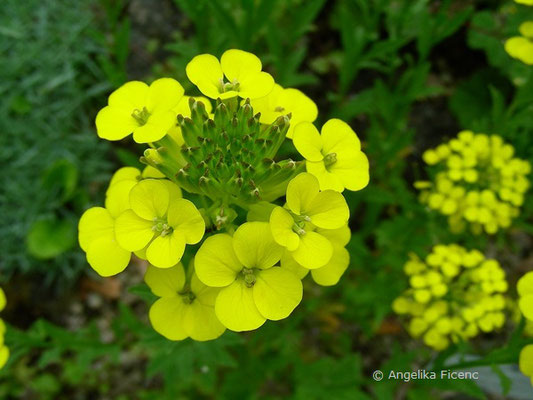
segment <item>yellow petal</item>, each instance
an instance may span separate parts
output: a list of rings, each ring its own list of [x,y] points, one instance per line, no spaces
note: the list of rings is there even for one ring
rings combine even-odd
[[[270,226],[272,235],[277,243],[291,251],[295,250],[298,246],[300,240],[298,235],[292,229],[294,222],[293,218],[286,210],[281,207],[276,207],[272,212],[270,216]]]
[[[240,97],[253,99],[263,97],[269,94],[273,88],[275,83],[273,77],[269,74],[265,72],[259,72],[258,74],[252,75],[247,76],[239,81],[240,83],[240,87],[238,93]]]
[[[253,289],[247,287],[242,279],[238,279],[228,286],[221,290],[216,300],[215,307],[216,315],[221,323],[227,328],[236,332],[253,330],[260,327],[266,320],[260,313],[257,308],[254,300]]]
[[[149,265],[144,276],[144,280],[154,294],[159,297],[173,297],[177,296],[178,292],[182,290],[185,283],[185,274],[183,265],[180,263],[173,267],[165,269],[159,268]]]
[[[146,179],[148,178],[152,178],[156,179],[165,178],[166,176],[157,169],[149,165],[143,169],[142,174],[142,178]]]
[[[522,373],[527,376],[533,377],[533,345],[526,345],[522,350],[520,354],[519,361],[519,367]]]
[[[207,113],[210,114],[212,111],[212,105],[209,99],[205,97],[201,96],[183,96],[177,105],[173,110],[176,115],[181,114],[182,116],[191,117],[191,111],[189,105],[189,99],[192,98],[198,102],[202,102],[204,105]]]
[[[526,318],[526,319],[531,320],[533,321],[533,294],[528,294],[519,298],[519,307],[521,311]]]
[[[329,167],[329,171],[338,177],[341,182],[346,189],[354,191],[360,190],[367,186],[369,181],[369,165],[368,160],[365,154],[359,151],[348,154],[339,155],[336,162]]]
[[[350,229],[347,224],[342,227],[337,229],[326,229],[318,228],[314,231],[329,239],[332,244],[337,245],[342,247],[346,246],[349,242],[351,237],[351,233]]]
[[[167,179],[161,179],[160,182],[165,185],[168,190],[169,194],[169,205],[177,200],[182,198],[182,193],[180,187],[171,181]]]
[[[284,90],[280,98],[280,105],[292,114],[291,121],[291,125],[287,133],[287,137],[291,139],[295,128],[300,122],[311,122],[315,121],[318,115],[318,110],[316,104],[302,92],[296,89],[289,88]]]
[[[235,81],[242,82],[251,75],[255,75],[261,71],[262,67],[261,61],[258,57],[251,53],[236,49],[232,49],[225,51],[221,58],[220,63],[222,70],[230,82]]]
[[[279,320],[287,317],[296,307],[302,301],[303,289],[301,281],[295,274],[285,269],[279,267],[275,267],[267,270],[260,271],[257,275],[257,279],[253,287],[253,294],[255,303],[262,316],[271,320]]]
[[[281,259],[280,263],[281,267],[290,271],[296,275],[299,279],[303,279],[309,272],[309,269],[303,267],[295,261],[290,251],[285,251]]]
[[[235,254],[233,247],[233,238],[226,234],[217,234],[206,239],[198,251],[194,260],[196,273],[201,281],[208,286],[217,287],[223,287],[230,284],[236,279],[237,275],[242,269],[242,265]]]
[[[125,180],[136,181],[140,180],[140,173],[139,169],[132,167],[122,167],[116,171],[113,175],[109,184],[109,188],[113,186],[114,184]]]
[[[342,192],[344,190],[344,186],[341,181],[340,177],[328,171],[325,166],[323,161],[317,162],[313,162],[307,161],[306,164],[306,171],[316,177],[319,183],[320,190],[333,190],[338,192]]]
[[[179,232],[184,235],[187,244],[197,244],[202,238],[205,231],[205,221],[200,213],[193,203],[185,199],[175,199],[170,205],[168,212],[168,222],[170,226],[174,228],[174,232]]]
[[[333,250],[332,244],[323,236],[315,232],[306,232],[304,235],[300,236],[300,246],[291,254],[297,263],[306,268],[313,269],[319,268],[327,264],[331,258]]]
[[[316,162],[323,160],[323,155],[322,151],[323,143],[321,136],[315,126],[309,122],[301,122],[294,128],[293,139],[294,145],[298,151],[306,160]]]
[[[249,268],[255,268],[266,269],[271,267],[277,263],[280,259],[283,251],[282,247],[275,242],[271,232],[269,223],[265,222],[247,222],[240,226],[236,231],[233,237],[233,247],[237,257],[243,265]]]
[[[184,94],[184,90],[180,83],[171,78],[162,78],[154,81],[149,87],[147,103],[147,110],[151,113],[170,110],[177,106]]]
[[[318,284],[324,286],[331,286],[337,284],[343,274],[348,267],[350,260],[349,252],[343,247],[336,245],[338,246],[333,246],[333,253],[329,262],[324,266],[320,268],[312,270],[311,273],[314,281]]]
[[[4,367],[7,362],[7,361],[9,358],[9,349],[5,346],[1,346],[0,349],[0,369]]]
[[[330,190],[326,190],[318,194],[309,205],[306,211],[313,224],[320,228],[329,229],[336,229],[346,225],[349,218],[349,209],[345,199],[340,193]]]
[[[100,207],[92,207],[84,212],[80,219],[78,228],[79,232],[79,239],[80,247],[86,252],[90,244],[96,239],[103,236],[108,236],[112,234],[115,222],[107,209]]]
[[[116,90],[109,96],[108,103],[110,106],[124,108],[130,110],[130,114],[135,109],[141,110],[146,104],[148,93],[148,86],[144,82],[136,81],[131,81],[126,83]]]
[[[222,69],[220,63],[216,57],[208,54],[203,54],[195,57],[186,65],[186,73],[189,80],[196,85],[203,94],[210,98],[216,99],[219,96],[221,84],[223,77]]]
[[[203,341],[214,340],[223,334],[226,329],[218,319],[213,306],[207,306],[200,303],[195,299],[192,304],[186,306],[185,310],[184,323],[189,337],[197,341]]]
[[[104,277],[113,276],[123,271],[128,266],[131,256],[131,252],[123,249],[117,242],[113,234],[100,237],[92,241],[87,250],[87,261],[98,274]]]
[[[6,305],[6,297],[4,292],[2,288],[0,288],[0,311],[3,311]],[[4,333],[2,332],[0,331],[0,333]]]
[[[259,98],[251,99],[251,104],[253,108],[255,114],[260,112],[260,122],[268,125],[272,123],[281,115],[286,114],[291,111],[283,109],[282,111],[277,111],[284,107],[279,103],[279,97],[284,90],[279,84],[275,84],[273,88],[268,95]],[[292,120],[291,123],[292,126]]]
[[[133,132],[133,138],[136,143],[146,143],[158,141],[165,136],[168,132],[176,123],[176,116],[172,110],[158,110],[148,118],[147,124],[137,127]]]
[[[323,154],[335,153],[340,154],[346,149],[355,150],[360,150],[361,147],[359,139],[355,133],[348,124],[338,119],[329,119],[323,126],[321,130],[321,134],[323,145]]]
[[[149,245],[146,252],[147,260],[153,265],[160,268],[169,268],[174,266],[180,261],[185,249],[185,236],[179,232],[175,231],[167,235],[156,237]]]
[[[136,185],[136,181],[130,180],[122,180],[110,186],[106,193],[105,207],[109,212],[113,218],[117,217],[125,210],[130,208],[129,194],[132,188]]]
[[[194,300],[200,303],[205,306],[209,306],[214,307],[215,302],[217,297],[220,290],[219,288],[213,288],[206,285],[200,281],[196,273],[193,273],[191,280],[191,290],[197,298]]]
[[[520,296],[524,296],[528,294],[533,294],[533,271],[527,273],[519,279],[518,283],[517,284],[517,290]]]
[[[182,340],[189,336],[188,335],[184,321],[185,310],[186,306],[181,297],[175,296],[177,297],[159,298],[151,307],[149,313],[149,318],[154,330],[170,340]]]
[[[154,235],[154,231],[152,230],[153,222],[141,218],[131,210],[127,210],[118,216],[115,222],[115,235],[118,242],[121,247],[129,251],[137,251],[143,249],[150,241]]]
[[[523,22],[519,27],[519,30],[522,35],[523,36],[527,38],[533,38],[533,21],[525,21],[527,22]]]
[[[100,138],[112,141],[121,140],[133,132],[138,126],[138,124],[132,116],[132,111],[117,107],[107,106],[98,112],[95,123],[97,129],[97,133]]]
[[[525,63],[529,65],[533,65],[533,43],[528,39],[524,37],[512,37],[505,42],[505,50],[511,57],[516,58]]]
[[[286,197],[287,203],[292,212],[301,215],[307,211],[310,205],[319,192],[319,184],[317,179],[313,175],[306,173],[301,173],[291,180],[288,185]]]
[[[147,179],[139,182],[130,190],[130,205],[132,209],[138,216],[147,220],[152,221],[157,218],[161,218],[166,215],[169,205],[169,192],[167,186],[158,180],[152,179]]]

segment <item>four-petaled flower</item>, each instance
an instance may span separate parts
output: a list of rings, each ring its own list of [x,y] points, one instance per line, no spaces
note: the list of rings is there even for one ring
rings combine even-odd
[[[293,141],[296,148],[306,160],[306,170],[318,178],[321,190],[331,189],[340,192],[346,189],[354,191],[360,190],[369,184],[369,165],[367,157],[361,150],[361,145],[358,137],[348,124],[338,119],[330,119],[323,126],[320,134],[315,126],[308,122],[302,122],[295,127]]]
[[[280,259],[283,249],[275,243],[270,231],[269,224],[265,222],[248,222],[240,226],[235,232],[233,237],[227,234],[217,234],[206,239],[195,257],[195,270],[200,280],[208,286],[222,288],[215,302],[215,312],[221,323],[232,331],[246,331],[256,329],[267,320],[279,320],[287,317],[301,301],[303,288],[300,279],[291,272],[276,265]]]
[[[198,341],[204,341],[216,339],[225,331],[225,327],[220,323],[215,314],[214,303],[220,289],[208,287],[201,282],[194,272],[188,282],[181,264],[165,269],[149,266],[144,277],[145,281],[155,295],[160,297],[151,307],[149,313],[150,322],[156,331],[170,340],[182,340],[188,337]]]
[[[329,229],[337,229],[346,225],[349,217],[349,209],[343,196],[338,192],[331,190],[319,191],[319,181],[312,175],[308,173],[301,173],[289,182],[286,195],[287,208],[277,207],[273,210],[270,216],[270,226],[276,242],[287,249],[297,263],[309,269],[321,268],[330,261],[333,253],[333,247],[330,241],[323,235],[315,230],[316,228]]]
[[[177,106],[184,93],[184,89],[176,80],[169,78],[162,78],[155,81],[149,86],[139,81],[128,82],[116,90],[109,96],[108,105],[99,112],[96,118],[96,124],[98,136],[108,140],[121,140],[133,132],[133,139],[138,143],[145,143],[158,141],[165,136],[170,128],[175,125],[177,115],[173,109]]]
[[[197,244],[202,238],[205,231],[205,223],[203,218],[192,202],[181,198],[181,193],[178,186],[166,180],[145,179],[136,184],[129,193],[130,208],[117,216],[115,229],[117,241],[122,248],[131,251],[140,251],[145,249],[146,258],[153,265],[160,268],[168,268],[174,266],[181,260],[186,244]]]
[[[268,124],[272,124],[279,116],[291,114],[290,125],[289,129],[287,133],[287,138],[292,139],[295,126],[302,122],[311,122],[315,121],[318,115],[318,110],[316,104],[308,97],[298,89],[288,88],[284,88],[276,83],[273,89],[267,96],[252,100],[251,104],[255,112],[260,112],[260,123]]]
[[[251,53],[236,49],[226,50],[219,61],[215,56],[208,54],[204,54],[194,57],[188,64],[186,68],[187,76],[192,83],[194,83],[203,94],[213,99],[228,99],[236,96],[253,99],[265,96],[274,88],[274,81],[271,75],[262,71],[262,64],[259,58]]]

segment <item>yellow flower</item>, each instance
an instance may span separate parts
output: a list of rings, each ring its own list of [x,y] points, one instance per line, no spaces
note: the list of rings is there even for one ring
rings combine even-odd
[[[533,0],[513,0],[517,3],[526,5],[533,6]]]
[[[291,252],[285,250],[281,258],[281,267],[289,270],[296,274],[302,280],[311,270],[311,276],[316,283],[322,286],[332,286],[338,283],[341,277],[348,267],[350,260],[349,252],[344,247],[349,242],[351,234],[350,230],[347,225],[342,228],[331,230],[317,228],[315,232],[323,236],[329,240],[333,248],[332,255],[329,261],[322,267],[315,269],[308,269],[298,263],[294,258]]]
[[[5,325],[2,319],[0,319],[0,370],[6,364],[9,357],[9,350],[4,344],[4,337],[6,329]],[[0,312],[5,308],[6,304],[6,299],[5,294],[2,288],[0,288]]]
[[[215,302],[215,312],[221,323],[229,329],[235,331],[246,331],[256,329],[267,320],[279,320],[287,317],[301,301],[303,288],[300,279],[291,272],[276,266],[282,254],[282,248],[276,244],[270,232],[268,222],[247,222],[240,226],[232,237],[227,234],[218,234],[207,238],[200,248],[195,258],[195,269],[200,280],[208,286],[222,288]]]
[[[506,40],[504,47],[506,52],[512,57],[517,59],[528,65],[533,65],[533,21],[523,22],[519,28],[520,32],[523,36],[518,36],[512,37]]]
[[[188,337],[198,341],[204,341],[216,339],[225,331],[225,327],[220,323],[215,314],[214,305],[219,289],[208,287],[201,282],[193,272],[189,282],[187,282],[182,264],[166,269],[149,266],[146,272],[144,279],[154,294],[160,297],[150,308],[149,317],[151,324],[156,331],[170,340],[182,340]]]
[[[260,122],[264,124],[272,124],[279,116],[291,113],[290,126],[286,137],[292,139],[295,126],[301,122],[313,122],[317,118],[318,112],[317,106],[312,100],[299,90],[291,88],[284,89],[276,83],[273,89],[267,96],[252,100],[251,104],[255,112],[260,112]]]
[[[510,227],[513,218],[518,215],[519,207],[524,203],[524,195],[529,187],[529,181],[526,177],[531,168],[528,162],[514,157],[514,147],[504,143],[502,138],[496,135],[475,134],[470,131],[461,131],[458,137],[425,152],[422,159],[431,166],[429,170],[434,176],[434,182],[416,182],[414,187],[421,191],[420,200],[431,208],[448,217],[450,228],[455,232],[459,232],[468,224],[474,233],[485,232],[493,235],[498,229]]]
[[[346,225],[349,217],[349,209],[343,196],[338,192],[331,190],[320,191],[318,181],[312,174],[302,173],[297,176],[288,183],[286,197],[288,210],[282,207],[275,207],[270,216],[270,224],[273,236],[276,242],[290,251],[293,258],[301,265],[309,269],[324,267],[331,259],[333,252],[333,247],[330,241],[323,235],[315,230],[316,228],[329,229],[337,229]]]
[[[533,345],[527,345],[520,353],[519,361],[519,365],[520,371],[531,379],[531,383],[533,386]]]
[[[533,322],[533,272],[528,272],[518,281],[517,285],[517,289],[519,296],[519,307],[524,316],[529,320]]]
[[[138,143],[154,142],[160,140],[176,122],[176,114],[173,110],[178,104],[184,93],[182,86],[172,78],[162,78],[155,81],[149,86],[139,81],[132,81],[125,84],[111,94],[108,100],[108,105],[99,112],[96,118],[96,124],[98,136],[108,140],[121,140],[133,132],[133,139]]]
[[[192,83],[196,85],[203,94],[208,97],[214,99],[218,98],[223,99],[231,98],[236,96],[253,99],[265,96],[273,89],[274,81],[271,75],[262,71],[262,65],[260,59],[251,53],[235,49],[231,49],[226,51],[222,56],[220,61],[212,55],[208,54],[199,55],[193,58],[188,64],[186,68],[187,76]]]
[[[414,337],[422,337],[426,345],[438,350],[443,350],[451,343],[471,338],[482,332],[491,332],[502,327],[505,322],[504,311],[507,303],[503,295],[508,289],[504,271],[496,260],[486,260],[478,250],[469,251],[457,245],[436,245],[423,262],[413,253],[404,267],[405,272],[409,277],[409,288],[393,302],[392,307],[395,312],[410,317],[408,331]]]
[[[355,191],[364,188],[369,183],[369,165],[367,157],[361,150],[360,140],[348,124],[338,119],[330,119],[323,126],[320,134],[313,124],[308,122],[302,122],[295,127],[293,141],[296,148],[307,161],[306,166],[307,171],[318,178],[321,190],[331,189],[340,192],[346,189]]]
[[[205,221],[193,203],[182,198],[179,187],[167,180],[146,179],[139,182],[131,190],[129,194],[129,202],[131,209],[126,210],[117,217],[115,230],[118,243],[121,247],[130,251],[140,251],[146,247],[146,258],[153,265],[160,268],[168,268],[174,266],[181,260],[186,244],[197,244],[202,238],[205,231]]]

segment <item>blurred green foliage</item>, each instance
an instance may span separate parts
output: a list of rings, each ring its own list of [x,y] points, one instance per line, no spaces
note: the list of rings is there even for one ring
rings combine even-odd
[[[88,35],[94,20],[90,2],[72,2],[61,0],[43,2],[7,0],[3,2],[0,17],[0,51],[2,55],[0,74],[0,161],[2,167],[0,205],[0,235],[3,239],[0,243],[2,279],[15,272],[43,272],[47,282],[60,279],[63,283],[76,276],[85,265],[85,261],[76,248],[76,232],[77,220],[98,188],[109,176],[108,146],[98,140],[92,131],[94,109],[91,105],[92,99],[102,96],[110,87],[94,58],[103,52],[100,44]]]
[[[533,161],[533,70],[510,58],[503,49],[503,40],[517,33],[519,22],[533,19],[533,10],[508,1],[352,0],[229,0],[174,0],[176,16],[174,37],[163,45],[167,57],[154,67],[152,76],[174,76],[193,94],[185,76],[185,64],[198,53],[220,54],[228,47],[254,51],[280,84],[300,88],[319,104],[321,124],[331,117],[343,118],[356,129],[371,163],[371,183],[364,191],[346,194],[352,215],[351,266],[336,288],[305,287],[306,300],[288,320],[267,324],[259,331],[241,335],[228,333],[215,342],[170,342],[156,334],[137,314],[144,315],[153,297],[143,283],[130,291],[143,300],[134,311],[120,303],[112,317],[111,338],[100,338],[99,319],[74,333],[40,319],[25,332],[10,328],[6,339],[13,353],[7,369],[0,372],[0,396],[43,399],[74,398],[153,399],[200,398],[241,399],[405,399],[456,398],[487,398],[481,388],[472,381],[409,382],[391,381],[374,382],[370,376],[375,369],[411,371],[420,368],[442,368],[452,359],[460,358],[455,366],[490,366],[501,380],[502,394],[515,386],[498,365],[516,362],[524,326],[509,324],[505,333],[476,343],[460,343],[437,355],[408,338],[391,311],[391,301],[407,287],[402,268],[410,251],[423,255],[430,245],[458,241],[508,258],[531,255],[514,238],[524,232],[532,233],[533,202],[528,202],[509,234],[501,233],[495,238],[451,234],[440,216],[429,213],[418,201],[412,182],[425,177],[420,161],[421,152],[466,129],[498,134],[514,145],[519,156]],[[95,96],[100,107],[107,92],[129,78],[128,64],[138,55],[130,53],[132,29],[128,1],[73,2],[54,0],[47,2],[6,0],[0,20],[0,50],[8,55],[0,71],[0,160],[5,168],[0,183],[2,274],[47,269],[47,275],[67,279],[86,264],[75,250],[75,221],[109,176],[110,147],[98,142],[92,128]],[[115,148],[115,157],[128,164],[136,162],[126,148]],[[512,283],[520,269],[516,260],[507,265]],[[146,12],[159,12],[149,1]]]

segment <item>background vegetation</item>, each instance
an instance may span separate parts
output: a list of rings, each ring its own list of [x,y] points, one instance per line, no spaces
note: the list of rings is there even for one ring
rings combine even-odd
[[[498,134],[514,145],[518,156],[533,161],[533,69],[507,56],[502,41],[517,33],[520,22],[533,19],[533,10],[510,1],[350,0],[174,0],[94,0],[73,2],[66,0],[3,0],[0,15],[0,161],[0,284],[6,291],[9,305],[2,315],[9,325],[6,341],[13,354],[0,375],[0,398],[41,399],[345,399],[532,398],[532,388],[516,367],[522,328],[510,321],[502,332],[436,354],[408,336],[391,310],[392,300],[408,286],[402,268],[410,251],[423,255],[433,243],[458,241],[484,250],[501,261],[513,286],[518,276],[533,268],[533,202],[528,201],[511,229],[492,238],[450,234],[441,218],[428,212],[418,201],[412,182],[425,176],[420,158],[423,151],[465,129]],[[92,273],[76,243],[77,218],[89,206],[102,203],[105,186],[112,171],[122,165],[138,165],[134,142],[106,143],[97,139],[92,121],[110,91],[128,80],[171,76],[186,84],[185,64],[198,53],[220,54],[230,47],[254,52],[281,85],[303,89],[319,106],[319,125],[334,116],[346,120],[358,133],[371,163],[371,183],[364,191],[347,194],[352,216],[351,265],[338,286],[330,288],[306,287],[306,300],[288,319],[242,335],[228,332],[215,342],[170,342],[153,331],[145,319],[151,294],[142,281],[142,265],[134,265],[117,278],[101,279]],[[446,365],[484,368],[481,381],[372,381],[372,371],[427,369]]]

